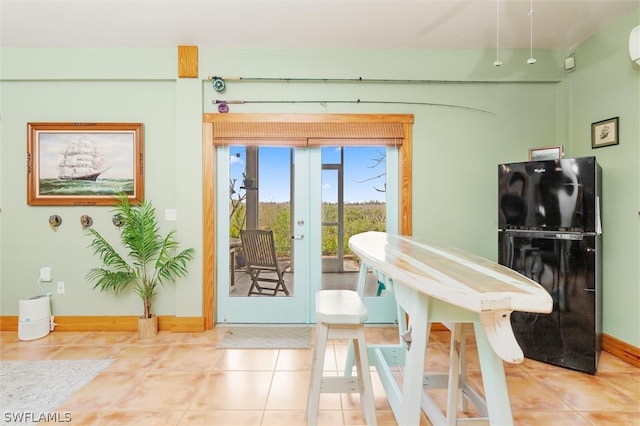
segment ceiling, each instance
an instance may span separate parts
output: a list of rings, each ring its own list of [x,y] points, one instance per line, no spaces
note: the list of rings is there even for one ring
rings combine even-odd
[[[214,47],[225,48],[496,48],[498,28],[500,48],[529,48],[532,41],[534,48],[570,49],[600,30],[640,6],[640,0],[404,0],[0,0],[0,47],[172,47],[180,45],[196,45],[202,48]]]

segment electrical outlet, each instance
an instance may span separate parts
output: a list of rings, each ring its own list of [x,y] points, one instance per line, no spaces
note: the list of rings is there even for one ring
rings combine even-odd
[[[58,281],[57,284],[57,293],[60,294],[64,294],[65,292],[65,283],[60,281]]]
[[[51,267],[41,267],[40,270],[40,280],[44,282],[50,282],[51,280]]]

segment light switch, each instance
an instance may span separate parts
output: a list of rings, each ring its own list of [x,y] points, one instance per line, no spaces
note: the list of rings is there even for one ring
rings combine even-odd
[[[177,219],[177,210],[175,209],[165,209],[165,221],[176,221]]]

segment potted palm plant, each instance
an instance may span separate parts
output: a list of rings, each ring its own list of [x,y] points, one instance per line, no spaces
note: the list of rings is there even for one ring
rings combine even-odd
[[[112,292],[117,295],[131,288],[139,295],[143,303],[143,315],[139,317],[138,332],[140,338],[151,338],[157,334],[157,319],[152,311],[152,301],[160,285],[186,275],[188,261],[192,260],[195,250],[191,248],[177,252],[178,244],[175,238],[175,230],[171,231],[163,237],[160,233],[159,226],[155,216],[155,210],[150,201],[144,200],[137,206],[132,206],[127,195],[120,192],[117,197],[114,220],[119,225],[121,246],[127,251],[126,257],[122,255],[96,230],[90,227],[85,231],[93,238],[90,247],[103,263],[101,268],[92,268],[85,277],[103,292]]]

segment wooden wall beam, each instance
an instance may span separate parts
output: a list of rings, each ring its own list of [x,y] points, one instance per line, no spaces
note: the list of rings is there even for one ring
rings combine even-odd
[[[198,46],[178,46],[178,78],[198,78]]]

